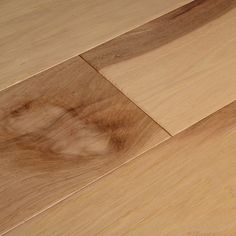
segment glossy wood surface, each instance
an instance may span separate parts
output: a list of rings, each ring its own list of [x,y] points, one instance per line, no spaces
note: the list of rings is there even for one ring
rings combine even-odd
[[[163,126],[173,135],[183,130],[228,104],[236,99],[236,81],[235,77],[236,71],[236,1],[232,0],[196,0],[166,15],[156,19],[85,53],[82,56],[148,114]]]
[[[0,231],[3,232],[20,223],[82,188],[133,158],[156,145],[170,136],[142,111],[79,57],[77,57],[59,65],[5,91],[0,94],[0,204]]]
[[[53,66],[81,53],[149,21],[176,8],[191,1],[189,0],[104,0],[42,0],[38,1],[32,0],[2,0],[0,4],[0,90],[1,90]]]
[[[68,235],[72,236],[76,235],[116,235],[143,236],[147,235],[184,236],[232,236],[236,234],[236,187],[236,101],[201,122],[161,144],[157,147],[149,151],[87,188],[30,220],[7,234],[5,236],[33,235],[38,236]]]

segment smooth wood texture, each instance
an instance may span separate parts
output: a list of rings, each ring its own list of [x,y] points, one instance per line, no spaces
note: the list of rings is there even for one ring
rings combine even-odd
[[[43,0],[39,1],[29,0],[4,0],[0,2],[0,51],[1,55],[0,62],[0,90],[10,86],[54,65],[70,58],[109,40],[138,26],[191,1],[189,0],[65,0]]]
[[[7,230],[72,193],[79,190],[93,181],[103,176],[103,175],[156,145],[170,136],[151,119],[85,62],[81,58],[77,57],[40,74],[1,93],[0,100],[0,232]]]
[[[236,234],[236,184],[236,101],[196,125],[170,139],[151,150],[92,185],[25,223],[11,231],[6,236],[32,235],[39,236],[68,235],[72,236],[115,235],[144,236],[148,235],[171,236],[232,236]]]
[[[236,97],[236,26],[236,0],[196,0],[166,15],[152,21],[83,54],[83,57],[129,97],[134,102],[172,134],[176,134],[233,101]]]

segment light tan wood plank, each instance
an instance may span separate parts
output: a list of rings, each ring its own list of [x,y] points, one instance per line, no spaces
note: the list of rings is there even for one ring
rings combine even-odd
[[[176,134],[233,101],[236,97],[236,26],[236,0],[197,0],[168,14],[135,29],[82,55],[85,59],[95,67],[140,107],[163,126],[172,134]]]
[[[131,235],[190,236],[231,236],[236,235],[236,187],[236,101],[213,115],[156,147],[109,175],[63,202],[51,208],[11,231],[5,236],[32,235],[39,236],[68,235],[72,236],[77,235],[110,235]]]
[[[42,210],[99,178],[108,172],[156,145],[170,136],[135,105],[79,57],[77,57],[4,91],[0,95],[0,233],[23,221]]]
[[[27,0],[4,0],[0,2],[0,51],[1,55],[0,62],[0,90],[25,79],[37,73],[100,44],[113,38],[157,17],[190,1],[191,0],[96,0],[45,0],[41,1]]]

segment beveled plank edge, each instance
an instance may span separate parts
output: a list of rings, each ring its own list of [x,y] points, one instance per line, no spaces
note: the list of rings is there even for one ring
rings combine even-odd
[[[6,230],[1,232],[0,235],[3,235],[15,228],[23,224],[32,218],[40,214],[54,206],[70,197],[71,196],[77,193],[106,176],[133,160],[147,151],[157,146],[158,145],[171,137],[171,135],[166,131],[154,120],[150,117],[141,109],[134,103],[125,95],[115,86],[108,80],[95,69],[88,63],[82,58],[78,56],[65,61],[73,60],[77,58],[81,59],[89,67],[96,73],[99,75],[100,79],[104,80],[108,83],[123,96],[135,107],[145,116],[152,122],[157,125],[157,127],[165,133],[165,137],[163,137],[161,141],[155,144],[154,146],[150,147],[136,155],[128,159],[128,160],[108,171],[106,173],[91,181],[82,187],[79,188],[65,196],[42,209],[31,216],[22,221],[10,228]],[[41,73],[31,77],[29,77],[33,80],[37,80],[39,75],[45,73],[45,71],[41,72]],[[7,93],[8,91],[12,89],[12,86],[1,92],[3,92]],[[63,62],[58,65],[59,66],[66,62]],[[21,81],[24,83],[27,83],[26,79],[25,81]],[[46,70],[47,71],[51,69]]]
[[[185,2],[179,3],[173,8],[174,7],[170,7],[163,11],[159,12],[154,16],[142,22],[143,23],[136,24],[122,32],[117,33],[117,34],[112,37],[108,38],[102,42],[98,43],[93,46],[75,53],[69,57],[65,58],[65,59],[52,64],[52,65],[49,66],[37,71],[38,72],[33,73],[28,76],[24,78],[18,79],[17,81],[2,88],[0,86],[0,93],[5,90],[13,86],[23,82],[26,80],[30,79],[30,78],[39,74],[51,68],[59,65],[66,61],[76,57],[99,46],[116,38],[143,25],[170,12],[182,6],[191,2],[196,1],[194,0],[182,0]]]
[[[236,2],[233,0],[195,0],[187,4],[140,26],[134,29],[92,49],[80,55],[83,59],[104,76],[103,69],[111,65],[115,65],[161,47],[177,39],[198,29],[220,17],[236,7]],[[145,111],[145,107],[141,107],[134,99],[130,98],[129,93],[122,91],[122,87],[110,78],[110,82],[115,86],[150,117],[149,112]],[[176,133],[170,131],[168,127],[157,118],[156,121],[169,135],[174,136],[190,127],[188,127]],[[198,121],[200,121],[205,118],[203,118]]]
[[[162,129],[171,137],[175,136],[171,134],[170,131],[169,131],[161,124],[155,120],[145,111],[133,100],[126,94],[114,83],[110,80],[105,77],[107,76],[105,76],[101,73],[100,73],[98,69],[91,64],[84,58],[83,59],[82,55],[79,55],[80,58],[91,67],[104,79],[111,84],[111,86],[115,87],[120,93],[124,96],[133,104],[140,110],[155,123]]]
[[[2,232],[0,232],[0,236],[6,235],[8,233],[18,227],[26,223],[35,217],[36,217],[41,214],[53,207],[63,202],[74,195],[82,191],[88,187],[95,184],[103,178],[106,177],[114,172],[120,168],[121,168],[126,165],[143,155],[145,153],[155,148],[161,144],[166,142],[167,141],[172,138],[172,136],[168,136],[170,137],[167,137],[161,142],[153,146],[153,147],[142,152],[136,156],[133,157],[116,167],[95,179],[87,184],[81,188],[73,192],[62,198],[50,205],[21,222],[10,228]]]

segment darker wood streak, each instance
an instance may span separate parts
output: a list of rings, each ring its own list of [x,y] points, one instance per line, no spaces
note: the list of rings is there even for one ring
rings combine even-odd
[[[236,6],[236,0],[196,0],[182,7],[137,28],[114,39],[84,53],[82,57],[91,64],[98,70],[110,65],[114,64],[136,57],[160,47],[203,26],[204,25],[225,14]]]

